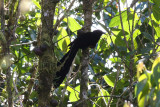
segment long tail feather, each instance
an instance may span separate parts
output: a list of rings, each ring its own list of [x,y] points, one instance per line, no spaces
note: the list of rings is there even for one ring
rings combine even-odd
[[[74,57],[75,57],[78,50],[78,48],[74,46],[63,56],[64,57],[60,60],[61,61],[57,63],[57,66],[61,66],[62,63],[62,66],[59,72],[58,70],[56,73],[56,76],[54,80],[53,79],[54,86],[55,88],[59,87],[61,83],[62,83],[70,69],[70,67],[74,59]],[[64,66],[63,64],[64,62]]]

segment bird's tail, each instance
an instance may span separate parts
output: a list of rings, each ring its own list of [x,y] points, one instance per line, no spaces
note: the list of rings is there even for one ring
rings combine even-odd
[[[56,76],[53,81],[54,86],[55,88],[59,87],[61,83],[62,83],[70,69],[70,67],[74,59],[74,57],[75,57],[78,50],[79,49],[73,46],[72,48],[71,46],[71,48],[63,57],[57,64],[58,68],[59,66],[60,68],[61,69],[56,72]]]

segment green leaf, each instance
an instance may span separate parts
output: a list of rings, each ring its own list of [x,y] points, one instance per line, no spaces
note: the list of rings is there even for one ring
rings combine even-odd
[[[71,92],[69,96],[69,101],[71,102],[75,102],[79,100],[80,99],[79,96],[80,89],[80,85],[79,85],[74,89],[76,90],[70,90]]]
[[[160,28],[158,23],[154,22],[153,25],[153,26],[156,32],[156,36],[159,37],[160,37]]]
[[[156,94],[156,106],[154,107],[160,107],[160,92],[159,90]]]
[[[135,91],[135,95],[138,96],[141,91],[142,91],[145,86],[147,82],[147,79],[145,79],[141,81],[136,84]]]
[[[65,29],[61,28],[60,31],[59,35],[58,33],[58,38],[57,39],[61,41],[58,41],[58,45],[61,50],[63,51],[67,51],[67,48],[70,42],[70,38],[66,35],[68,35]],[[66,36],[67,36],[67,37],[66,38]]]
[[[144,95],[138,102],[138,106],[141,107],[145,107],[145,99],[146,99]]]
[[[160,6],[160,0],[153,0],[153,1],[156,5]]]
[[[107,44],[105,40],[104,39],[100,39],[98,42],[98,44],[97,48],[100,53],[104,48],[105,48]]]
[[[121,62],[121,58],[117,57],[112,57],[114,58],[110,58],[108,59],[114,63]]]
[[[104,0],[104,6],[106,6],[109,1],[110,0]]]
[[[110,75],[107,75],[103,76],[103,77],[105,81],[109,86],[114,87],[114,81],[112,81],[116,79],[115,78],[113,79]]]
[[[153,14],[154,16],[157,21],[159,21],[160,19],[160,10],[159,12],[160,8],[160,5],[155,4],[155,6],[154,4],[152,8]]]
[[[39,3],[40,2],[35,1],[37,0],[32,0],[33,3],[40,9],[41,9],[41,7]]]
[[[115,44],[116,46],[120,46],[125,47],[126,45],[125,46],[125,41],[122,39],[120,35],[118,35],[115,40]]]
[[[160,80],[160,57],[156,58],[152,66],[152,70],[156,84],[158,85],[156,86],[159,86]]]
[[[108,102],[110,97],[99,97],[96,102],[97,103],[93,105],[93,107],[97,107],[96,104],[100,106],[101,107],[105,107]],[[110,96],[110,94],[108,93],[109,92],[104,89],[101,89],[98,94],[98,96]]]
[[[133,34],[133,39],[137,39],[135,38],[142,33],[141,32],[139,29],[136,29]]]
[[[145,37],[149,40],[154,41],[153,37],[148,33],[144,32],[142,32]]]
[[[114,17],[112,18],[110,24],[109,22],[109,27],[113,27],[121,25],[120,14],[119,13]],[[127,12],[128,11],[123,11],[121,12],[122,22],[128,21],[127,20],[127,15],[128,17]]]
[[[82,28],[78,22],[73,18],[72,17],[68,17],[68,25],[71,31],[74,32]]]

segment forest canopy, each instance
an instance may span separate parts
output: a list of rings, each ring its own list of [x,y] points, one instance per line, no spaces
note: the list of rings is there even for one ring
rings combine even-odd
[[[57,107],[55,106],[64,107],[126,107],[135,106],[144,107],[148,106],[153,107],[160,107],[160,86],[159,82],[160,74],[160,9],[160,0],[78,0],[1,0],[0,3],[0,81],[0,107]],[[67,59],[62,60],[64,55],[72,49],[73,41],[77,38],[89,32],[92,32],[96,30],[100,30],[104,32],[97,43],[94,48],[80,48],[76,50],[75,57],[71,65],[65,78],[60,86],[54,87],[55,83],[53,82],[56,77],[56,73],[66,64]],[[80,42],[82,43],[89,43],[92,38],[87,41]],[[63,63],[59,66],[57,64],[63,60]],[[72,55],[68,55],[68,57],[72,57]],[[64,71],[61,75],[65,75]]]

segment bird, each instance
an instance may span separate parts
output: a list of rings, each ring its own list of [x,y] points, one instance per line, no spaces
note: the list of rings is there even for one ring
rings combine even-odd
[[[83,32],[82,30],[78,30],[80,31],[77,31],[77,38],[68,45],[69,46],[69,50],[62,58],[57,64],[58,67],[60,67],[56,73],[55,78],[53,80],[53,84],[55,88],[58,88],[65,78],[70,69],[70,65],[71,66],[75,56],[76,56],[77,53],[79,49],[82,49],[83,50],[89,47],[89,48],[93,48],[97,46],[96,45],[100,38],[102,34],[106,34],[100,30],[95,30],[92,32]]]

